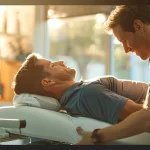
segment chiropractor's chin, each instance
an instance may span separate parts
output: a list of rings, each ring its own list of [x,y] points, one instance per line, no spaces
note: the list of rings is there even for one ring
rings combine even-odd
[[[145,60],[149,58],[149,55],[136,55],[138,56],[143,60]]]

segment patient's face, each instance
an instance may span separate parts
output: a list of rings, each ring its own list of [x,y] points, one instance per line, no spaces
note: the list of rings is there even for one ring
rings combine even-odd
[[[70,81],[74,80],[76,72],[75,69],[67,67],[64,63],[64,61],[51,62],[50,60],[44,59],[37,59],[39,60],[35,63],[38,65],[43,65],[44,67],[44,71],[48,72],[49,73],[51,78],[58,80],[65,81]]]

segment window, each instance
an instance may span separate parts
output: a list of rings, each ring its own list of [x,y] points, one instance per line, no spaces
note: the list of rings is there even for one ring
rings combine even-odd
[[[97,14],[99,15],[95,15],[83,17],[79,17],[68,19],[61,20],[55,19],[53,19],[49,20],[49,24],[50,46],[50,58],[53,60],[60,60],[60,59],[64,60],[67,65],[71,67],[73,67],[77,70],[77,74],[76,78],[77,82],[82,76],[82,79],[89,79],[98,76],[102,76],[106,74],[106,54],[109,50],[110,36],[105,33],[103,23],[107,17],[103,14]]]

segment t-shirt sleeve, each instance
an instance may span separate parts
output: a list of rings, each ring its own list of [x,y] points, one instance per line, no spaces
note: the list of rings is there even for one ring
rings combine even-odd
[[[121,95],[130,99],[136,102],[137,103],[143,103],[145,99],[148,87],[148,84],[144,82],[132,81],[133,80],[117,79],[116,77],[112,76],[105,76],[100,78],[99,77],[100,82],[106,87],[110,90],[116,93],[117,94]]]
[[[118,122],[120,114],[128,98],[119,95],[111,91],[101,84],[97,83],[99,84],[90,84],[84,87],[82,91],[80,105],[82,105],[82,113],[86,115],[87,116],[92,117],[96,119],[108,122],[114,124]]]

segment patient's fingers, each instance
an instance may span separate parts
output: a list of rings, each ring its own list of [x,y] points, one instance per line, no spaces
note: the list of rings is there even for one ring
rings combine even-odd
[[[84,131],[81,127],[77,127],[76,130],[77,131],[79,135],[83,135]]]

